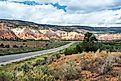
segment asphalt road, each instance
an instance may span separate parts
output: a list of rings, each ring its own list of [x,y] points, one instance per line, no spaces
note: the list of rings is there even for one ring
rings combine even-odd
[[[75,42],[72,42],[68,44],[60,47],[51,49],[45,50],[34,52],[24,53],[20,54],[8,55],[4,56],[0,56],[0,66],[2,64],[6,64],[18,61],[27,59],[37,56],[44,54],[56,52],[66,48],[73,44]]]

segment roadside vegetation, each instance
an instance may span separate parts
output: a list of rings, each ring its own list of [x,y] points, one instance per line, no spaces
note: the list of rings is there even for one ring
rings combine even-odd
[[[120,42],[108,41],[101,42],[97,40],[93,34],[88,32],[88,33],[85,34],[85,39],[83,42],[79,42],[72,45],[68,48],[55,53],[47,54],[29,59],[18,62],[10,63],[12,64],[2,65],[0,68],[0,81],[121,81],[121,57],[120,46]]]
[[[0,56],[7,55],[16,54],[30,52],[34,51],[38,51],[48,49],[54,48],[65,45],[66,44],[70,42],[56,41],[51,42],[53,41],[33,41],[27,40],[29,41],[0,41]]]
[[[102,52],[97,51],[96,53],[92,52],[86,53],[86,52],[75,54],[69,55],[65,55],[65,54],[61,52],[51,54],[47,54],[22,61],[9,64],[5,65],[2,65],[0,68],[0,81],[94,81],[92,80],[99,81],[120,81],[121,79],[121,53],[111,52],[113,53],[107,53],[106,51],[102,51]]]
[[[91,33],[87,32],[85,35],[84,40],[81,42],[74,44],[68,48],[64,50],[66,51],[64,53],[67,55],[75,54],[85,52],[96,52],[98,49],[101,53],[101,51],[112,52],[121,52],[121,41],[116,40],[110,41],[98,41],[95,36]]]

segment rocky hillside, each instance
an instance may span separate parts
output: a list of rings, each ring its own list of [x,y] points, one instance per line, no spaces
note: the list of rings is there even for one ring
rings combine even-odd
[[[112,27],[107,29],[106,27],[97,27],[81,26],[66,26],[50,25],[42,24],[38,24],[31,22],[16,20],[7,20],[1,19],[0,22],[0,39],[27,39],[44,40],[56,40],[54,39],[59,40],[83,40],[84,36],[84,33],[89,31],[90,32],[96,33],[94,34],[96,35],[98,39],[103,40],[112,40],[116,39],[120,40],[121,38],[121,33],[120,35],[121,30],[121,27]],[[108,32],[110,34],[105,34]]]
[[[3,39],[17,39],[17,37],[13,31],[11,31],[8,27],[7,28],[5,24],[0,24],[0,38]]]

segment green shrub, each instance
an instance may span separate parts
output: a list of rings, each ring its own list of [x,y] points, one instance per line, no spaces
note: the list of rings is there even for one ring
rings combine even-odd
[[[25,75],[28,71],[29,73],[30,67],[29,65],[25,63],[25,64],[21,66],[22,69]]]
[[[66,63],[62,65],[59,69],[56,70],[53,76],[57,79],[64,81],[72,80],[73,81],[79,78],[80,76],[80,69],[77,67],[75,62],[73,61]]]
[[[13,45],[13,48],[18,48],[18,46],[17,45]]]
[[[5,48],[10,48],[10,45],[5,45]]]
[[[98,44],[94,43],[91,43],[87,42],[88,43],[83,43],[83,46],[82,46],[85,52],[91,52],[89,51],[93,52],[96,52],[99,48]]]
[[[94,51],[95,52],[99,49],[97,43],[98,40],[97,40],[95,35],[93,33],[87,32],[86,34],[85,32],[85,37],[84,38],[82,48],[83,46],[84,51],[88,52],[91,51],[91,52]]]
[[[2,42],[0,45],[1,48],[4,48],[4,44]]]
[[[43,59],[36,60],[36,63],[32,65],[35,67],[36,66],[44,65],[48,63],[47,60],[48,62],[48,58],[47,57],[43,57],[45,58]]]
[[[57,53],[54,53],[47,58],[47,64],[49,64],[58,59],[62,56],[61,55],[59,52],[55,52]]]
[[[62,55],[58,52],[54,53],[49,57],[53,58],[53,60],[59,59],[61,56]]]
[[[59,59],[61,56],[61,54],[57,52],[58,53],[53,53],[55,54],[51,55],[57,59]]]
[[[25,78],[21,81],[56,81],[54,77],[52,76],[50,76],[42,74],[32,74],[30,75],[29,73],[28,78],[24,77]]]
[[[75,47],[77,46],[70,46],[70,47],[65,49],[64,54],[67,55],[77,54],[78,52],[77,48]]]
[[[55,71],[51,69],[46,65],[45,65],[41,67],[40,68],[41,73],[46,75],[51,76],[54,72]]]
[[[76,44],[76,48],[78,52],[82,53],[83,51],[83,47],[82,46],[78,44],[77,46]]]
[[[13,77],[11,73],[3,71],[0,71],[0,81],[12,81],[12,79]]]

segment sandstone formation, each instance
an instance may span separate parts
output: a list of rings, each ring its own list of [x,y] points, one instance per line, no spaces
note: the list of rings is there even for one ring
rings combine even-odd
[[[23,20],[20,24],[20,22],[12,21],[7,21],[3,20],[1,21],[0,22],[0,39],[27,39],[42,40],[83,40],[84,38],[84,33],[89,32],[87,31],[91,32],[89,30],[81,29],[75,29],[72,27],[71,29],[67,28],[52,27],[48,25],[41,25],[41,26],[33,24],[34,23],[23,22]],[[113,33],[115,34],[111,33],[113,34],[109,33],[95,33],[96,38],[99,40],[121,40],[121,33]]]
[[[0,23],[0,39],[17,39],[16,35],[13,33],[15,32],[13,32],[7,27],[5,23]]]

